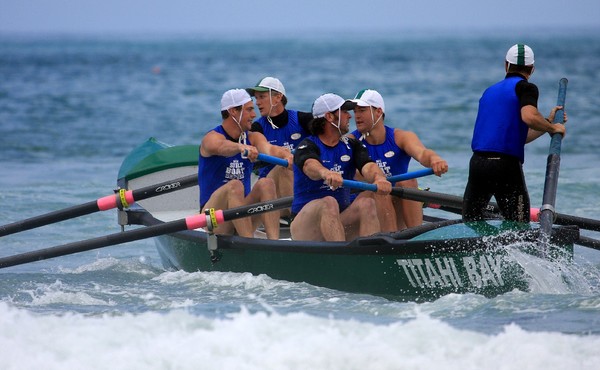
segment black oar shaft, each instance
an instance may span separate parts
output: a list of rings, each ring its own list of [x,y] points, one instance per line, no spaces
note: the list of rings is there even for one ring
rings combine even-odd
[[[90,214],[96,212],[116,208],[120,198],[119,193],[106,197],[79,205],[55,211],[5,225],[0,226],[0,237],[35,228]],[[145,187],[131,191],[131,197],[133,201],[137,201],[164,194],[196,185],[198,176],[195,174],[158,184]],[[106,200],[111,201],[106,205]]]
[[[91,250],[148,238],[205,226],[206,222],[200,224],[195,221],[202,217],[200,221],[205,220],[204,215],[195,215],[184,219],[181,219],[149,227],[145,227],[86,240],[66,244],[7,257],[0,258],[0,268],[3,268],[27,263]],[[246,206],[243,206],[223,211],[223,217],[224,221],[228,221],[289,207],[292,203],[293,197],[286,197],[280,199],[262,202]]]
[[[431,208],[435,208],[454,213],[460,214],[462,208],[463,198],[458,196],[427,191],[409,188],[396,187],[392,189],[392,194],[405,199],[423,202],[428,204]],[[600,231],[600,220],[593,219],[558,213],[556,213],[556,219],[554,223],[560,225],[574,225],[587,230]],[[498,214],[500,210],[496,202],[489,202],[485,210],[486,212]]]
[[[583,229],[595,231],[600,231],[600,220],[598,220],[581,217],[569,215],[557,213],[555,223],[561,225],[575,225]]]
[[[0,226],[0,237],[31,229],[66,220],[72,218],[78,217],[99,211],[99,208],[96,201],[91,201],[84,204],[78,205],[37,216],[31,218]]]
[[[107,235],[95,238],[43,249],[24,253],[8,257],[0,258],[0,268],[8,267],[42,260],[86,251],[147,238],[179,231],[186,229],[186,225],[185,220],[178,220],[167,223],[147,228],[140,228],[124,232]]]
[[[600,252],[600,240],[598,240],[591,238],[583,236],[580,236],[576,243],[583,246],[593,249],[599,250]]]
[[[551,231],[555,213],[556,194],[558,185],[562,136],[561,134],[553,134],[552,136],[547,163],[542,206],[540,210],[539,220],[540,224],[542,243],[549,238]],[[557,106],[561,106],[564,108],[555,112],[554,124],[564,124],[564,109],[568,79],[562,78],[559,82],[559,88],[557,102]]]
[[[145,187],[138,189],[132,191],[133,197],[135,201],[139,201],[156,196],[172,192],[186,188],[197,185],[198,183],[198,175],[196,174],[191,175],[168,181],[158,184]]]
[[[404,199],[424,202],[429,203],[435,203],[446,206],[451,207],[462,209],[463,197],[427,191],[411,188],[397,187],[393,187],[391,194],[400,197]]]

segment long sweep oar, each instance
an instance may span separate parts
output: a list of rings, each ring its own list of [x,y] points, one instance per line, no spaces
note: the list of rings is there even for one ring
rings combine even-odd
[[[544,187],[542,207],[540,209],[539,224],[540,222],[540,246],[544,247],[547,243],[549,239],[555,213],[555,205],[559,171],[562,136],[561,134],[553,134],[551,140],[547,162],[545,182]],[[565,77],[559,81],[559,87],[557,105],[564,108],[566,96],[567,85],[568,81]],[[563,125],[564,121],[563,109],[556,111],[554,119],[554,124],[558,123]]]
[[[51,258],[77,253],[157,236],[187,230],[205,227],[208,223],[206,214],[197,214],[185,218],[153,226],[145,227],[86,240],[71,243],[16,255],[0,258],[0,268],[8,267]],[[218,224],[236,219],[290,207],[294,197],[289,197],[258,203],[226,210],[218,210],[210,213],[210,222]]]
[[[392,189],[392,194],[402,198],[424,202],[427,207],[441,210],[461,215],[463,198],[459,196],[445,194],[426,191],[415,189],[397,187]],[[575,225],[582,229],[594,231],[600,231],[600,220],[593,219],[571,215],[556,213],[554,223],[558,225]],[[484,210],[494,217],[499,217],[500,210],[496,202],[489,202]],[[530,207],[531,221],[535,222],[539,222],[539,208]]]
[[[434,192],[410,188],[393,187],[391,194],[406,199],[427,203],[432,208],[446,207],[442,210],[447,210],[451,212],[455,209],[457,214],[461,213],[463,198],[459,196]],[[600,220],[558,213],[556,213],[556,218],[553,223],[560,225],[574,225],[580,228],[593,231],[600,231]],[[500,210],[496,202],[489,202],[485,209],[488,213],[499,214]],[[363,190],[376,190],[375,185],[355,181],[351,183],[359,183],[358,187]],[[531,208],[532,221],[538,221],[539,212],[539,208]]]
[[[0,226],[0,237],[19,232],[39,227],[92,213],[112,209],[119,207],[127,207],[137,201],[189,187],[198,184],[198,176],[196,174],[145,187],[135,190],[129,190],[121,189],[119,193],[107,196],[79,205],[37,216],[31,218]]]
[[[439,193],[410,188],[400,187],[393,187],[391,193],[391,194],[405,199],[426,202],[434,202],[445,205],[462,208],[463,199],[461,197]],[[349,188],[362,190],[375,191],[377,190],[377,185],[353,180],[343,180],[343,186]],[[410,172],[405,175],[411,174]]]
[[[426,203],[429,207],[454,213],[461,214],[463,202],[463,198],[459,196],[428,191],[410,188],[394,187],[391,192],[392,195],[402,198]],[[575,225],[582,229],[596,231],[600,231],[600,220],[593,219],[558,213],[556,213],[554,223],[558,225]],[[357,189],[376,191],[376,185],[350,180],[344,180],[344,186]],[[591,248],[600,250],[600,241],[587,237],[581,236],[576,243]],[[492,215],[499,215],[500,211],[498,205],[494,202],[489,202],[485,210]],[[531,208],[532,221],[536,222],[539,214],[538,208]]]
[[[198,175],[195,174],[134,190],[128,190],[122,189],[116,194],[105,196],[93,201],[44,214],[12,223],[0,226],[0,237],[43,226],[101,211],[105,211],[119,207],[125,209],[137,201],[168,193],[190,187],[198,184]],[[287,167],[288,163],[286,160],[260,153],[257,159],[273,164]]]

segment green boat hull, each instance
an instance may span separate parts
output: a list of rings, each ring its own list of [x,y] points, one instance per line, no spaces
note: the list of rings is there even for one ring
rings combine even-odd
[[[264,274],[274,279],[305,283],[347,292],[376,295],[395,300],[427,301],[452,293],[471,293],[492,297],[517,289],[527,292],[531,278],[525,265],[520,264],[517,257],[520,253],[536,254],[537,229],[504,231],[500,221],[481,222],[468,226],[456,220],[424,225],[420,234],[407,239],[403,238],[419,230],[361,238],[348,243],[312,242],[281,240],[252,239],[233,236],[216,236],[216,250],[210,250],[206,232],[188,231],[157,237],[156,245],[165,268],[190,272],[201,271],[248,272],[257,275]],[[572,242],[578,233],[572,228],[556,228],[553,235],[553,243],[560,244],[553,252],[563,260],[572,258]],[[495,234],[478,235],[473,226],[488,225],[487,231],[496,230]],[[155,222],[150,214],[139,217],[147,220],[140,222],[150,226]],[[541,255],[537,258],[549,258]]]
[[[491,297],[517,289],[525,291],[529,289],[531,277],[526,264],[519,261],[519,254],[537,255],[538,225],[533,223],[524,225],[492,220],[466,224],[457,219],[429,223],[404,231],[359,238],[350,242],[317,242],[247,238],[236,236],[208,236],[207,232],[194,230],[156,237],[157,249],[165,268],[191,272],[200,271],[247,272],[255,275],[264,274],[274,279],[306,283],[347,292],[370,294],[398,300],[424,301],[431,300],[450,293],[473,293]],[[172,147],[151,139],[135,149],[124,161],[119,174],[119,185],[131,189],[170,180],[197,172],[198,147],[193,145]],[[127,211],[120,211],[119,221],[122,225],[135,224],[151,226],[170,220],[169,212],[189,210],[187,216],[198,211],[198,186],[140,202]],[[568,260],[572,257],[574,241],[579,237],[578,229],[571,227],[554,227],[552,233],[553,254],[535,256],[539,258]]]

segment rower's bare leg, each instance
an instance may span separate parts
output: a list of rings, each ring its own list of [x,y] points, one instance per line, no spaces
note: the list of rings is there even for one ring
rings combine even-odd
[[[344,227],[346,240],[351,240],[358,236],[368,236],[381,231],[380,223],[378,218],[374,198],[366,197],[357,197],[352,204],[341,213],[341,220]]]
[[[393,197],[393,201],[397,216],[397,222],[398,230],[403,230],[403,229],[422,225],[423,221],[423,206],[422,202],[403,199],[397,197]],[[400,186],[408,188],[418,188],[418,183],[416,179],[411,179],[397,183],[396,186]]]
[[[269,173],[266,178],[271,178],[275,183],[277,194],[277,199],[293,195],[293,172],[286,168],[279,166],[275,166]],[[280,217],[286,217],[290,216],[290,208],[280,210]]]
[[[217,209],[228,209],[238,207],[245,205],[244,194],[244,186],[242,182],[238,180],[231,180],[216,190],[205,205],[204,209],[214,208]],[[221,234],[230,235],[234,233],[234,228],[240,236],[253,237],[252,224],[250,218],[243,218],[224,223],[218,226],[214,231],[215,234]]]
[[[271,178],[262,178],[255,183],[252,190],[246,199],[246,204],[250,204],[277,199],[275,185]],[[280,234],[279,229],[279,212],[264,212],[258,217],[253,218],[252,227],[252,233],[254,233],[259,223],[263,223],[268,239],[278,239]]]
[[[375,206],[377,211],[377,214],[382,232],[392,232],[397,231],[397,220],[396,211],[392,202],[392,199],[390,195],[385,195],[377,194],[373,192],[369,191],[364,191],[359,194],[357,198],[368,197],[373,198],[375,202]]]
[[[294,219],[290,228],[292,239],[297,240],[328,241],[344,241],[345,239],[343,224],[340,221],[339,206],[335,198],[329,196],[323,198],[314,200],[306,204]]]

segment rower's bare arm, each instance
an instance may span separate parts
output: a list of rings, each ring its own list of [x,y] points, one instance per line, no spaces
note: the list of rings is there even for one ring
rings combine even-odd
[[[528,105],[521,108],[521,119],[528,125],[529,129],[526,141],[528,143],[538,138],[547,132],[551,134],[558,133],[564,136],[566,132],[566,126],[559,124],[553,124],[556,112],[564,107],[560,106],[556,106],[552,109],[548,118],[544,118],[537,108],[530,105]],[[566,112],[563,112],[563,122],[566,123],[568,119]]]
[[[240,153],[244,153],[245,149],[251,151],[253,147],[228,140],[221,134],[211,131],[205,135],[201,143],[200,150],[200,154],[204,157],[208,157],[217,155],[227,157],[233,156]],[[256,151],[255,147],[253,151]]]
[[[362,167],[362,173],[367,180],[371,183],[377,185],[377,193],[386,195],[390,193],[392,185],[387,179],[385,175],[379,167],[375,162],[369,162]]]
[[[440,176],[448,171],[448,165],[446,161],[433,150],[426,147],[423,144],[415,133],[408,131],[403,131],[396,128],[395,133],[396,144],[409,155],[425,167],[432,169],[437,176]]]
[[[266,154],[280,158],[285,159],[288,163],[287,169],[292,170],[293,156],[287,148],[276,145],[271,145],[261,132],[251,132],[250,135],[251,140],[256,146],[260,153]]]

